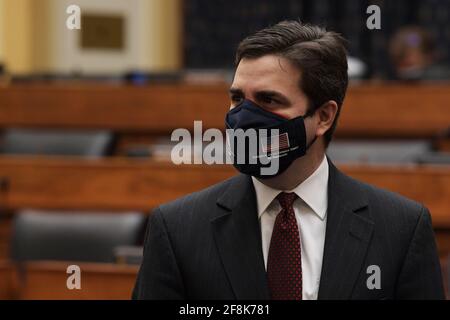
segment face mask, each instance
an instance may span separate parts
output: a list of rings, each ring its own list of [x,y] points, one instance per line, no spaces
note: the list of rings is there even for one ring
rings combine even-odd
[[[291,119],[287,119],[273,113],[265,110],[248,99],[243,102],[228,112],[226,116],[225,122],[227,130],[227,138],[228,150],[231,158],[236,169],[242,173],[254,176],[260,178],[270,178],[281,174],[291,165],[294,160],[305,155],[310,146],[315,142],[317,136],[307,145],[306,131],[304,122],[304,118],[310,116],[309,114]],[[242,146],[243,139],[239,139],[239,134],[247,133],[249,137]]]

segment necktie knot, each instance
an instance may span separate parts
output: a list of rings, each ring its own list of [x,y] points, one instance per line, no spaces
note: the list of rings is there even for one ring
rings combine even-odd
[[[282,208],[283,209],[287,211],[288,210],[291,208],[292,208],[294,202],[298,197],[296,193],[288,193],[282,192],[276,197]]]

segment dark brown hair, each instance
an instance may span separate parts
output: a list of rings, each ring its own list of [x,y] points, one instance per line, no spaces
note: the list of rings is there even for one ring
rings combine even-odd
[[[340,35],[334,32],[328,31],[321,27],[302,23],[298,21],[284,21],[259,31],[247,37],[239,44],[236,54],[236,66],[244,58],[258,58],[270,54],[275,54],[285,58],[298,67],[302,73],[299,85],[300,90],[304,92],[309,100],[309,106],[308,115],[312,114],[327,101],[334,100],[338,106],[338,111],[332,127],[324,134],[327,147],[331,140],[335,129],[348,84],[347,63],[345,41]]]

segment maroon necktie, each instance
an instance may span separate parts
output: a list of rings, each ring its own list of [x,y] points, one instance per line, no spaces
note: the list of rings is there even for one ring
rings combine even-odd
[[[302,277],[300,240],[298,227],[293,207],[294,202],[298,196],[294,193],[280,193],[277,197],[282,209],[276,218],[270,244],[267,266],[267,273],[269,289],[273,300],[302,300]]]

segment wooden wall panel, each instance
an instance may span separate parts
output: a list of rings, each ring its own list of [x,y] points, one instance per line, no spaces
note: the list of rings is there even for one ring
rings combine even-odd
[[[107,128],[118,131],[133,132],[170,133],[175,128],[192,128],[194,120],[202,120],[205,127],[224,128],[224,117],[229,107],[228,84],[202,85],[181,84],[157,84],[141,87],[105,85],[18,85],[0,89],[0,127],[20,126],[29,127],[96,128]],[[450,98],[450,84],[437,84],[405,85],[393,83],[383,84],[362,84],[351,86],[348,91],[336,134],[342,137],[361,138],[367,137],[394,138],[430,137],[450,126],[450,109],[448,105]]]

